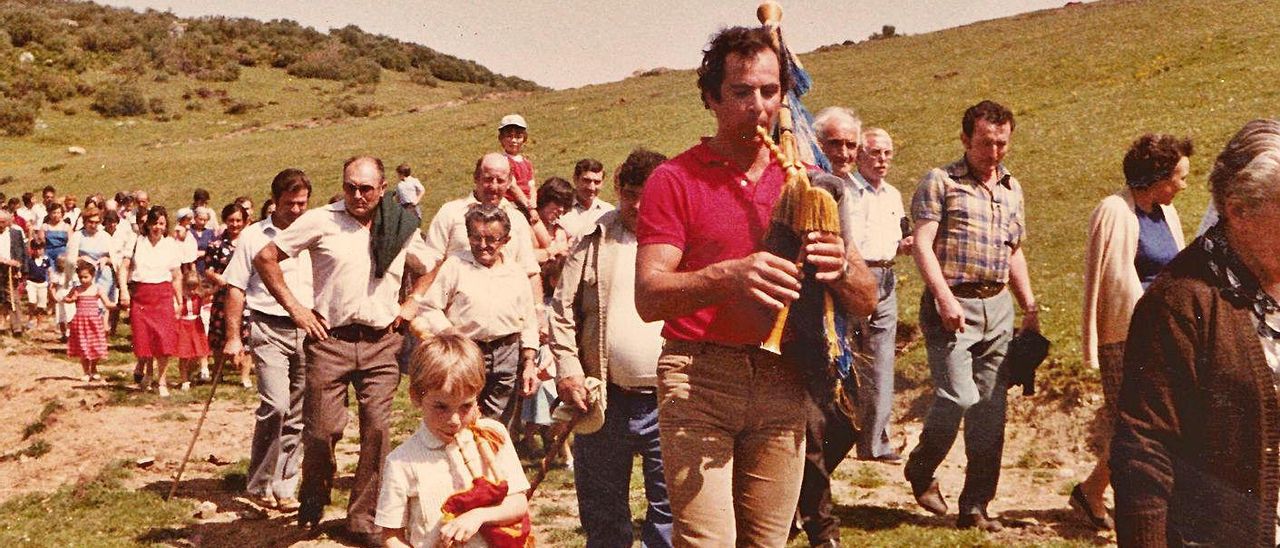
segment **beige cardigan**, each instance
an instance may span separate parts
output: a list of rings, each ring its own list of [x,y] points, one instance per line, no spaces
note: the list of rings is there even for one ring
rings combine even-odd
[[[1136,252],[1139,238],[1139,225],[1132,193],[1126,188],[1102,200],[1091,216],[1085,262],[1082,331],[1082,348],[1084,363],[1094,368],[1098,367],[1098,346],[1126,341],[1132,311],[1143,291],[1135,265]],[[1171,206],[1161,205],[1164,215],[1178,249],[1185,247],[1182,225],[1176,209]]]

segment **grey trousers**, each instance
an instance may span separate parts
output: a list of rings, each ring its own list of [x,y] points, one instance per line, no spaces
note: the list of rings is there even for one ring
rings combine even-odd
[[[390,449],[389,425],[393,398],[400,379],[396,356],[403,342],[399,333],[344,327],[331,330],[329,338],[324,341],[308,340],[305,345],[307,364],[304,406],[304,456],[300,498],[300,517],[319,516],[329,501],[336,469],[335,448],[348,421],[347,400],[348,385],[353,386],[359,408],[360,453],[347,512],[347,529],[359,533],[378,533],[380,529],[374,521],[383,463]]]
[[[252,312],[249,325],[250,335],[246,345],[254,360],[258,381],[260,404],[255,413],[255,426],[248,474],[247,491],[251,494],[260,496],[269,495],[279,499],[296,497],[302,459],[303,399],[306,361],[304,351],[305,332],[297,328],[288,317],[275,317]]]
[[[1011,340],[1015,313],[1011,295],[1007,289],[995,296],[985,299],[958,299],[964,311],[963,329],[957,333],[944,330],[932,296],[927,290],[921,298],[920,323],[925,341],[935,395],[917,446],[911,453],[904,471],[906,478],[913,483],[927,482],[952,448],[963,419],[967,463],[965,483],[959,498],[959,514],[986,513],[987,505],[994,497],[998,484],[1004,439],[1006,404],[1006,388],[998,373]]]
[[[859,352],[865,355],[868,359],[855,361],[856,369],[862,394],[858,401],[862,428],[857,444],[857,456],[862,459],[883,457],[894,453],[889,436],[889,426],[893,405],[896,341],[898,318],[898,303],[896,291],[896,279],[892,268],[871,267],[871,272],[877,277],[878,303],[872,315],[860,324],[856,341]]]
[[[518,409],[517,404],[516,389],[521,372],[521,343],[518,335],[504,337],[488,342],[476,341],[482,351],[486,371],[485,383],[478,399],[479,408],[482,416],[496,420],[505,425],[511,425]]]

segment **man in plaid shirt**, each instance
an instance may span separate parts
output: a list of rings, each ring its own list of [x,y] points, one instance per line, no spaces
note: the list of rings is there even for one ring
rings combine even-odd
[[[1024,312],[1022,328],[1039,331],[1038,311],[1021,245],[1026,230],[1021,186],[1002,164],[1014,125],[1013,113],[996,102],[983,101],[966,110],[962,123],[963,158],[949,165],[931,170],[919,183],[912,200],[911,211],[916,224],[914,258],[927,287],[921,299],[920,322],[936,394],[917,447],[912,451],[904,473],[920,506],[940,516],[948,511],[934,473],[955,441],[962,419],[965,423],[966,481],[959,499],[958,528],[976,527],[992,533],[1003,527],[986,512],[998,482],[1004,438],[1006,389],[997,374],[1013,334],[1015,298]]]

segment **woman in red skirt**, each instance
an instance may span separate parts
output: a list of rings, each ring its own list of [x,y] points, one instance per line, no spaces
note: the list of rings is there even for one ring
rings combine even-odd
[[[133,376],[143,389],[148,389],[152,379],[156,383],[158,394],[162,397],[169,396],[165,380],[168,358],[176,354],[177,342],[177,313],[181,304],[179,297],[182,293],[181,263],[183,251],[176,242],[166,236],[168,223],[167,212],[163,206],[153,206],[146,213],[140,236],[121,262],[121,278],[129,283],[121,290],[120,305],[130,307],[133,349],[138,361]]]
[[[207,297],[205,289],[200,282],[198,274],[193,269],[186,271],[183,275],[184,292],[181,307],[178,313],[178,335],[177,354],[181,379],[181,390],[186,391],[190,389],[190,375],[204,358],[210,355],[211,351],[201,315],[201,309]]]
[[[108,309],[114,308],[116,304],[109,301],[106,290],[94,282],[97,270],[93,264],[77,260],[75,270],[79,284],[70,290],[63,302],[76,304],[76,313],[70,324],[70,332],[67,351],[69,357],[80,357],[83,373],[82,380],[86,383],[100,379],[97,370],[97,362],[107,356],[108,349],[102,313],[99,304]]]

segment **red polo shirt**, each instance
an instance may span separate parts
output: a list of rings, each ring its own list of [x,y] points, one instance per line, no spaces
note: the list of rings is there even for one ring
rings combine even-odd
[[[741,258],[761,249],[771,214],[784,182],[784,172],[776,162],[770,163],[757,183],[749,182],[745,173],[707,145],[707,137],[701,143],[660,165],[646,181],[638,216],[637,237],[639,245],[668,244],[681,250],[682,256],[677,272],[692,272],[722,261]],[[667,320],[662,331],[663,337],[670,340],[714,342],[731,345],[754,345],[764,341],[776,314],[743,295],[703,308],[689,315]]]

